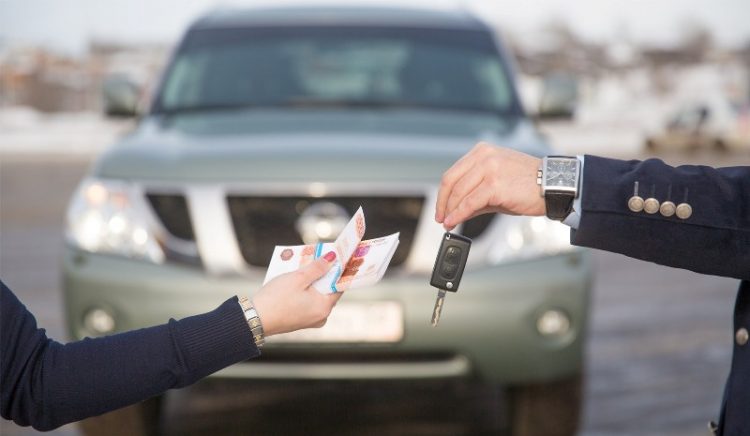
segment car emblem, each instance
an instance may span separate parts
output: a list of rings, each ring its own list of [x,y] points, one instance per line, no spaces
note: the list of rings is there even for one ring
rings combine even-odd
[[[328,201],[320,201],[312,204],[302,212],[295,225],[297,230],[305,244],[314,244],[320,242],[325,242],[334,240],[343,230],[349,220],[349,214],[346,209],[335,203]]]

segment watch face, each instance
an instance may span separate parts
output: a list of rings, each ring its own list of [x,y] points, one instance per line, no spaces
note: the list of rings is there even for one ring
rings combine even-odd
[[[578,163],[577,159],[548,158],[547,162],[545,178],[545,185],[549,188],[561,187],[566,188],[576,188],[577,167]]]

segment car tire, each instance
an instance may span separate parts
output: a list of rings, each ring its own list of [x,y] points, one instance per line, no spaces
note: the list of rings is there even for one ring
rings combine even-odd
[[[510,417],[513,436],[571,436],[576,434],[579,424],[581,412],[583,377],[579,374],[569,378],[543,384],[526,385],[511,388],[509,392],[510,398]]]
[[[157,396],[137,404],[119,409],[102,415],[86,419],[79,422],[79,428],[84,436],[157,436],[161,434],[160,420],[163,401],[163,396]]]

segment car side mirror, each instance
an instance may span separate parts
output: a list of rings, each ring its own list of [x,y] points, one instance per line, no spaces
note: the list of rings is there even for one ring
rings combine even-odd
[[[123,76],[113,76],[105,79],[102,87],[104,111],[107,116],[128,118],[137,116],[141,90],[140,86],[128,78]]]

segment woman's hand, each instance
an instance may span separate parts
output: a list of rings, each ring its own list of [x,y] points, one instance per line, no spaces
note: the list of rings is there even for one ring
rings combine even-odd
[[[536,183],[537,171],[541,163],[540,159],[517,151],[480,142],[444,173],[438,195],[435,218],[438,223],[442,223],[445,229],[450,230],[459,224],[475,216],[489,212],[517,215],[537,216],[544,215],[546,210],[544,200]]]
[[[311,287],[312,283],[326,274],[333,264],[337,254],[332,251],[296,271],[280,275],[270,281],[254,294],[252,301],[263,326],[264,334],[268,336],[313,327],[322,327],[326,322],[327,318],[341,295],[340,293],[323,295]]]

